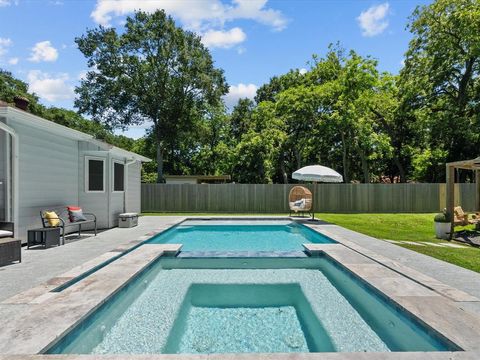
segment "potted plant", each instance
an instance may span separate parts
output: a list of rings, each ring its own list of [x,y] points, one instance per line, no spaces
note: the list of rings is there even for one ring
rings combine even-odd
[[[442,239],[448,240],[450,237],[451,226],[451,222],[449,217],[446,212],[446,210],[442,211],[444,212],[435,215],[434,219],[434,223],[436,236],[437,238]]]

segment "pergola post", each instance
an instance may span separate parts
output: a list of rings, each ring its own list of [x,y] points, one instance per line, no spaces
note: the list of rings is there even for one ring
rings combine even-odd
[[[476,176],[475,176],[476,194],[476,211],[479,211],[480,213],[480,169],[477,169],[475,172]]]
[[[446,166],[446,213],[449,218],[451,223],[449,239],[451,240],[453,236],[454,228],[454,195],[455,173],[455,166],[448,164]]]

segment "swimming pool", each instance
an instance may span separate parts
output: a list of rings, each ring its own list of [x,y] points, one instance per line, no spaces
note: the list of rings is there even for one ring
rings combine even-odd
[[[287,220],[187,220],[165,232],[150,239],[147,243],[161,244],[174,243],[183,244],[182,251],[225,251],[229,252],[244,251],[303,251],[302,243],[335,243],[335,241],[301,224]]]
[[[338,263],[326,256],[316,258],[293,258],[271,259],[266,258],[224,259],[220,258],[198,259],[160,258],[45,352],[52,354],[113,354],[208,353],[289,352],[332,352],[447,351],[460,350],[457,346],[421,323],[414,317],[345,269]]]
[[[234,254],[236,252],[274,252],[279,253],[287,251],[303,251],[302,243],[336,243],[335,241],[305,226],[289,220],[269,220],[261,219],[237,220],[217,219],[213,220],[201,219],[189,219],[169,229],[142,242],[77,276],[51,290],[53,292],[60,292],[70,287],[140,246],[151,244],[182,244],[182,252],[203,251],[210,252],[225,252]]]

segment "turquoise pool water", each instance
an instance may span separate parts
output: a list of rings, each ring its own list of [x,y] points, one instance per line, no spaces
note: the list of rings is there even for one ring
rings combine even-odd
[[[289,258],[269,259],[265,258],[231,259],[220,258],[200,259],[160,258],[48,350],[47,353],[98,354],[215,353],[270,352],[338,352],[435,351],[460,350],[456,346],[431,329],[424,326],[417,320],[327,257],[314,258]]]
[[[300,224],[287,220],[187,220],[148,240],[100,264],[50,291],[60,292],[75,284],[136,248],[145,244],[153,244],[178,243],[183,244],[182,252],[206,251],[208,252],[217,251],[231,253],[240,252],[251,252],[264,251],[268,252],[303,251],[302,243],[335,243],[335,241]]]
[[[178,243],[183,244],[182,251],[224,251],[228,252],[243,251],[294,251],[303,250],[302,243],[334,243],[333,240],[302,225],[291,221],[243,221],[239,220],[225,221],[205,221],[193,220],[184,222],[163,233],[152,238],[148,243],[162,244],[169,243]]]

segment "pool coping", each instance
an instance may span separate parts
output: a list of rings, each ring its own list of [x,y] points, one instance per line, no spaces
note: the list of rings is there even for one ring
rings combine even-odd
[[[151,244],[147,247],[138,247],[144,241],[177,225],[190,218],[186,217],[161,227],[79,266],[38,286],[3,301],[2,305],[22,308],[22,312],[6,319],[0,335],[0,360],[4,359],[3,354],[9,354],[8,359],[13,359],[12,354],[29,354],[14,359],[55,359],[55,355],[35,355],[50,346],[122,288],[126,283],[159,257],[163,255],[165,250],[173,251],[171,245]],[[462,301],[479,301],[477,298],[440,282],[357,245],[340,236],[331,233],[321,225],[298,222],[338,242],[337,244],[310,244],[310,250],[320,252],[330,257],[339,263],[417,318],[465,350],[460,352],[396,353],[382,353],[378,358],[387,359],[427,358],[436,359],[480,359],[480,318],[457,307],[456,303]],[[234,359],[279,358],[279,354],[180,355],[159,355],[112,356],[116,359],[201,359],[230,358]],[[374,353],[370,353],[366,356],[359,353],[318,353],[286,354],[287,359],[312,359],[330,357],[334,359],[374,359]],[[131,251],[61,292],[51,292],[51,290],[124,251]],[[109,356],[77,355],[61,355],[59,359],[105,359]],[[274,220],[291,218],[281,218],[251,217],[256,220]],[[223,219],[234,220],[239,218],[215,217],[215,220]],[[45,331],[40,331],[43,325]]]

